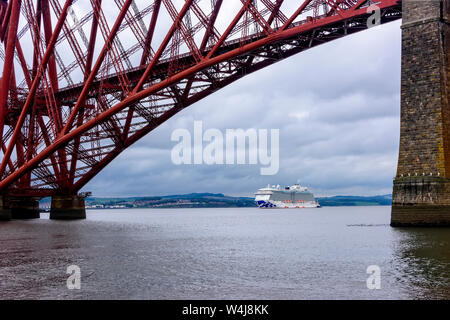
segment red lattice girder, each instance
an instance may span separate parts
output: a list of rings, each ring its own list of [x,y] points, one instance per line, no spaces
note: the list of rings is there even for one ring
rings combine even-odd
[[[0,178],[0,191],[4,194],[23,196],[44,196],[76,193],[121,152],[181,110],[242,77],[297,53],[355,32],[367,29],[368,19],[372,14],[373,0],[226,0],[116,0],[112,1],[92,0],[0,0],[0,57],[2,74],[0,92]],[[381,24],[401,18],[401,2],[396,0],[377,0],[376,4],[381,12]]]

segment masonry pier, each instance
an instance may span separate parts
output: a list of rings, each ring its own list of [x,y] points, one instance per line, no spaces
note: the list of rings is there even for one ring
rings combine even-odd
[[[10,197],[6,197],[5,205],[11,212],[11,219],[40,219],[39,201],[39,197],[18,197],[12,196]]]
[[[6,201],[4,200],[4,196],[1,196],[0,194],[0,221],[7,221],[11,219],[11,212],[10,208],[6,205]]]
[[[394,181],[391,225],[395,227],[404,226],[450,226],[450,105],[449,101],[450,83],[450,0],[403,0],[402,51],[401,112],[401,123],[399,159],[396,177]]]
[[[79,195],[56,195],[52,197],[51,202],[50,219],[57,220],[73,220],[86,219],[85,200],[85,196]]]

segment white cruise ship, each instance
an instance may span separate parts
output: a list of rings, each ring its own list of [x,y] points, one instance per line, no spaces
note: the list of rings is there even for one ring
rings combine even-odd
[[[315,199],[313,194],[305,187],[304,187],[297,184],[281,189],[280,185],[276,186],[271,186],[269,185],[265,188],[259,189],[255,194],[255,201],[260,208],[315,208],[320,207],[319,203]]]

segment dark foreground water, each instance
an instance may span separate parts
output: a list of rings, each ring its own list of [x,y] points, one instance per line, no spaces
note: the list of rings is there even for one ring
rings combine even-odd
[[[79,298],[88,299],[354,299],[427,299],[450,298],[450,229],[394,229],[389,226],[390,207],[342,207],[332,208],[290,210],[230,209],[183,209],[105,210],[89,211],[87,221],[65,222],[48,221],[48,215],[42,214],[41,220],[0,222],[0,298],[7,299]],[[369,276],[366,272],[369,265],[378,265],[381,270],[381,290],[368,290],[366,280]],[[67,289],[67,268],[70,264],[81,267],[81,290]]]

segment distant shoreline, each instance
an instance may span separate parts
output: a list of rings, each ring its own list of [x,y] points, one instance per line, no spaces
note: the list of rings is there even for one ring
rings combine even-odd
[[[247,197],[237,197],[227,196],[223,194],[203,193],[190,193],[192,194],[145,197],[113,197],[109,198],[91,197],[86,198],[86,209],[118,209],[141,208],[154,208],[158,209],[165,208],[171,209],[178,208],[234,208],[257,207],[253,198]],[[316,197],[322,207],[361,206],[390,206],[392,203],[392,195],[381,195],[377,196],[348,196]],[[50,209],[50,198],[46,198],[41,201],[40,205],[41,209]]]

